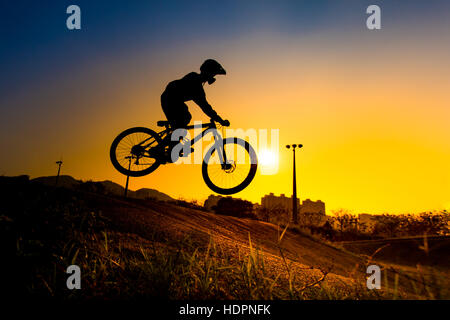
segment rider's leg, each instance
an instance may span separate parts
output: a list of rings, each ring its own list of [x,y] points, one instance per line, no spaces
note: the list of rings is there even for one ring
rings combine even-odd
[[[177,145],[183,140],[187,133],[185,129],[191,120],[192,118],[191,114],[189,113],[187,105],[183,102],[184,103],[172,103],[168,105],[163,106],[163,110],[165,113],[167,118],[170,123],[172,134],[167,136],[165,139],[165,143],[169,146],[166,155],[170,160],[172,162],[177,162],[178,156],[182,156],[182,151],[180,154],[173,157],[174,159],[171,158],[172,149]],[[175,139],[173,141],[172,137]],[[183,130],[176,130],[181,129]]]
[[[171,142],[169,146],[169,155],[171,155],[173,163],[174,162],[178,161],[178,157],[184,156],[183,153],[183,149],[181,149],[179,153],[175,155],[172,155],[172,149],[185,139],[187,132],[186,128],[191,120],[193,118],[189,112],[186,107],[185,111],[178,114],[178,117],[171,122],[171,128],[175,128],[172,133]]]

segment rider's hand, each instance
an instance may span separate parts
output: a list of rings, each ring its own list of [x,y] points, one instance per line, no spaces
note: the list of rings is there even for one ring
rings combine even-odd
[[[226,127],[230,126],[230,122],[227,120],[221,120],[220,123],[221,125]]]

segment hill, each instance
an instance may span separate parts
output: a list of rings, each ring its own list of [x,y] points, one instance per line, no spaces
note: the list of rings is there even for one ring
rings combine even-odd
[[[142,188],[137,190],[134,192],[134,197],[140,199],[153,199],[161,201],[174,201],[176,200],[172,198],[166,194],[163,193],[158,191],[158,190],[146,188]]]
[[[107,193],[114,195],[120,196],[124,195],[125,188],[118,184],[114,182],[108,180],[96,182],[94,181],[86,181],[78,180],[70,176],[66,175],[61,175],[58,179],[57,186],[72,189],[80,188],[84,184],[88,183],[101,188]],[[153,199],[163,201],[176,201],[173,198],[157,190],[153,189],[146,188],[142,188],[135,191],[132,190],[128,190],[128,197],[139,199]],[[43,184],[52,187],[56,185],[56,176],[48,176],[46,177],[40,177],[32,179],[31,181],[37,183]]]
[[[366,272],[367,258],[342,250],[310,237],[294,229],[283,232],[278,226],[265,222],[216,214],[152,200],[127,199],[73,189],[48,187],[42,184],[30,183],[25,179],[0,178],[1,243],[10,244],[10,250],[5,252],[5,261],[14,261],[9,272],[14,274],[20,271],[12,286],[21,290],[21,294],[67,298],[72,294],[65,287],[65,268],[71,264],[78,264],[83,271],[83,288],[76,296],[81,299],[106,298],[164,297],[172,299],[361,299],[428,296],[428,291],[440,297],[424,284],[424,288],[411,286],[411,278],[415,279],[415,270],[396,269],[397,273],[387,273],[383,290],[370,291],[366,287]],[[433,270],[422,271],[420,281],[436,275]],[[398,283],[393,291],[395,278]],[[445,277],[438,281],[448,281]],[[448,288],[440,284],[439,288]]]
[[[68,175],[62,175],[58,177],[58,181],[57,182],[58,186],[72,189],[80,185],[82,182],[81,180],[77,180],[72,177]],[[38,177],[31,180],[33,182],[40,183],[49,186],[55,186],[56,184],[56,176],[47,176],[45,177]]]

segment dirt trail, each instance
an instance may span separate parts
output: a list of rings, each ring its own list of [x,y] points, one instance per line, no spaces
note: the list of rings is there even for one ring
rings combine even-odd
[[[135,233],[144,239],[157,232],[173,239],[187,234],[200,238],[206,246],[211,235],[216,244],[232,255],[244,254],[249,252],[249,235],[253,246],[262,250],[267,268],[275,274],[281,273],[287,275],[285,265],[280,255],[280,249],[277,239],[283,230],[279,230],[277,226],[266,222],[221,215],[163,203],[152,202],[147,205],[114,200],[113,203],[109,202],[104,210],[105,215],[109,217],[119,226],[124,226],[123,232]],[[339,283],[346,286],[352,283],[355,270],[362,276],[362,272],[355,267],[363,265],[364,261],[356,256],[292,231],[286,231],[280,246],[288,262],[292,262],[291,269],[297,280],[303,280],[307,283],[321,275],[320,269],[330,271],[327,277],[327,282],[335,285]]]

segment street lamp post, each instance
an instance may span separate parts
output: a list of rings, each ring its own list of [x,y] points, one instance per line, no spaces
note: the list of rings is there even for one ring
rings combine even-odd
[[[298,223],[297,214],[298,213],[297,208],[297,197],[296,178],[296,167],[295,150],[298,146],[299,149],[303,147],[303,145],[301,144],[293,144],[291,145],[286,145],[286,148],[289,149],[292,147],[293,155],[293,196],[292,194],[293,202],[293,215],[292,213],[294,225]]]

